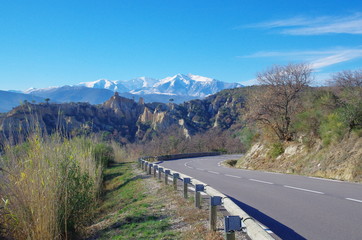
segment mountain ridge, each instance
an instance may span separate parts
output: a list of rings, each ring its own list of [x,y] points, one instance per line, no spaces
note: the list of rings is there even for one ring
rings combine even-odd
[[[105,89],[122,93],[130,93],[138,95],[155,94],[180,95],[197,97],[202,98],[216,93],[224,89],[239,87],[244,86],[238,83],[231,83],[220,81],[216,79],[192,74],[179,74],[161,79],[157,79],[148,77],[140,77],[127,80],[117,80],[99,79],[95,81],[87,82],[83,82],[74,85],[70,85],[70,87],[76,87],[81,86],[89,88]],[[56,87],[49,88],[29,89],[23,93],[35,94],[41,91],[50,91]]]
[[[237,95],[230,93],[215,95],[209,97],[203,100],[198,99],[189,101],[182,104],[168,103],[145,103],[142,98],[137,102],[133,99],[124,98],[116,92],[110,98],[103,103],[98,105],[94,105],[82,102],[74,103],[62,103],[60,104],[48,102],[35,103],[27,102],[20,106],[5,114],[0,115],[0,135],[8,139],[14,137],[14,139],[24,137],[29,130],[26,128],[36,127],[50,134],[57,129],[64,130],[66,135],[75,135],[88,132],[105,132],[112,135],[114,138],[124,142],[145,141],[151,138],[156,134],[167,131],[172,127],[176,127],[182,130],[186,136],[190,136],[195,133],[202,132],[213,128],[228,129],[234,124],[238,122],[240,112],[238,110],[243,103],[243,94]],[[239,92],[244,92],[243,89],[235,89]],[[24,126],[19,131],[18,126]],[[17,132],[16,136],[12,136]]]
[[[140,77],[127,80],[115,80],[101,79],[90,82],[84,82],[74,85],[67,85],[55,87],[40,88],[38,89],[33,88],[23,91],[24,95],[29,95],[28,99],[35,98],[39,102],[43,102],[47,99],[54,103],[77,102],[88,102],[92,104],[101,104],[112,96],[114,92],[119,92],[120,96],[137,100],[141,97],[147,102],[159,102],[166,103],[171,102],[180,103],[194,99],[204,98],[225,89],[243,87],[238,83],[229,83],[220,81],[213,78],[190,74],[177,74],[173,76],[160,79],[146,77]],[[0,112],[5,112],[20,104],[18,98],[13,97],[17,101],[9,101],[2,96],[12,94],[8,93],[0,93]],[[26,100],[26,97],[21,98]]]

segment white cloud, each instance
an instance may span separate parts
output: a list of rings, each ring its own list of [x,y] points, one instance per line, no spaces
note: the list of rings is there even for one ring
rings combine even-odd
[[[322,68],[328,66],[343,62],[362,57],[362,49],[347,49],[349,50],[344,50],[337,52],[334,54],[319,58],[312,61],[312,67],[316,69]]]
[[[309,18],[305,17],[298,17],[266,22],[259,23],[246,26],[244,27],[255,28],[278,29],[279,33],[290,35],[311,35],[334,34],[362,34],[362,13],[356,13],[352,15],[340,17],[341,16],[329,16]]]
[[[326,50],[316,51],[294,51],[284,52],[276,51],[266,52],[268,51],[254,53],[254,54],[243,56],[238,56],[241,58],[268,58],[266,57],[278,58],[293,59],[293,61],[298,61],[309,62],[315,70],[332,65],[339,63],[348,61],[362,57],[362,47],[360,46],[355,48],[342,48]]]

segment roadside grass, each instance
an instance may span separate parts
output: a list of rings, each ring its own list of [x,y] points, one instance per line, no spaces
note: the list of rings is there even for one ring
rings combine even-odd
[[[220,240],[224,239],[221,233],[208,230],[208,212],[207,208],[199,209],[195,209],[192,196],[188,199],[184,199],[180,192],[174,192],[172,185],[165,185],[152,177],[146,175],[140,170],[136,168],[136,163],[132,162],[124,162],[120,163],[115,163],[105,170],[103,200],[97,210],[97,215],[93,224],[87,228],[83,238],[87,240],[102,239],[114,239],[119,240],[138,239],[180,240]]]
[[[103,201],[97,211],[97,216],[94,224],[88,227],[84,233],[85,239],[115,239],[119,240],[124,239],[179,239],[176,232],[170,229],[171,225],[169,217],[164,210],[164,204],[158,200],[155,194],[147,194],[147,190],[144,184],[143,180],[147,176],[138,175],[135,171],[135,163],[115,163],[105,170],[104,174],[104,186]]]
[[[78,137],[70,139],[62,137],[60,134],[46,135],[35,133],[28,137],[27,141],[17,145],[6,145],[0,159],[1,170],[0,175],[0,239],[74,239],[93,215],[93,209],[96,205],[101,191],[103,167],[107,165],[104,155],[111,152],[105,145],[101,143],[95,138]]]

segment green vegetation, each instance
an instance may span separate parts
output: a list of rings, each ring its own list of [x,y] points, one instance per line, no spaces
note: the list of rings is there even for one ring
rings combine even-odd
[[[228,165],[231,167],[235,167],[235,165],[236,165],[238,160],[227,160],[226,163]]]
[[[282,154],[283,152],[284,154],[284,148],[282,143],[278,142],[272,144],[270,149],[269,152],[269,156],[272,158],[276,158]]]
[[[87,233],[88,237],[97,236],[97,239],[173,239],[177,239],[177,234],[173,231],[169,230],[170,222],[168,218],[161,210],[164,206],[162,202],[158,201],[154,193],[145,194],[146,190],[144,184],[143,176],[134,174],[134,167],[135,163],[131,162],[125,162],[121,163],[115,163],[105,170],[105,194],[103,198],[103,202],[97,210],[97,217],[94,224],[87,228]]]
[[[330,87],[318,88],[313,88],[307,87],[311,80],[311,70],[307,65],[299,64],[284,66],[275,66],[269,70],[258,74],[258,79],[263,87],[251,89],[246,103],[246,107],[243,118],[247,125],[242,134],[242,142],[248,143],[252,137],[251,133],[257,131],[257,129],[262,130],[263,136],[273,136],[270,141],[275,141],[276,138],[283,142],[286,141],[293,141],[301,137],[308,146],[313,145],[316,139],[321,139],[326,146],[334,142],[340,141],[346,134],[352,131],[359,131],[362,127],[362,76],[361,71],[348,71],[335,74],[330,82]],[[276,151],[276,147],[274,145],[275,154],[282,151]]]
[[[362,153],[359,149],[362,141],[362,70],[340,72],[332,76],[328,87],[311,87],[307,85],[310,81],[309,77],[310,71],[305,65],[274,66],[271,70],[258,74],[258,80],[263,85],[251,89],[246,100],[246,106],[242,120],[246,126],[242,131],[241,139],[245,146],[251,147],[252,143],[257,143],[236,165],[240,167],[268,170],[333,178],[351,181],[361,181],[361,157]],[[257,137],[252,137],[252,132],[257,132]],[[304,81],[300,82],[300,75],[304,76]],[[286,68],[293,68],[291,72],[285,71]]]
[[[243,129],[238,132],[234,135],[235,137],[238,136],[242,145],[243,149],[246,150],[250,148],[252,144],[258,136],[258,134],[255,129],[255,128],[248,127],[244,127]]]
[[[80,137],[69,140],[56,135],[50,136],[33,135],[23,144],[11,147],[7,146],[3,155],[0,160],[0,164],[3,169],[0,176],[2,183],[0,187],[0,196],[2,201],[0,211],[0,224],[3,229],[1,234],[8,238],[15,239],[66,239],[74,237],[82,230],[84,225],[93,214],[92,210],[96,205],[100,195],[102,183],[102,173],[104,164],[100,164],[99,160],[105,161],[105,145],[96,145],[96,139]]]

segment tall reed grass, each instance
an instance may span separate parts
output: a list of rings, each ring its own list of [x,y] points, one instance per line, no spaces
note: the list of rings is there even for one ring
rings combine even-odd
[[[102,172],[106,163],[112,155],[111,148],[107,148],[93,139],[82,137],[67,139],[58,135],[46,136],[35,134],[22,144],[15,146],[6,146],[3,154],[0,158],[0,198],[0,237],[12,239],[35,239],[39,240],[52,239],[71,239],[75,232],[79,231],[92,213],[92,209],[96,203],[101,191],[102,181]]]

